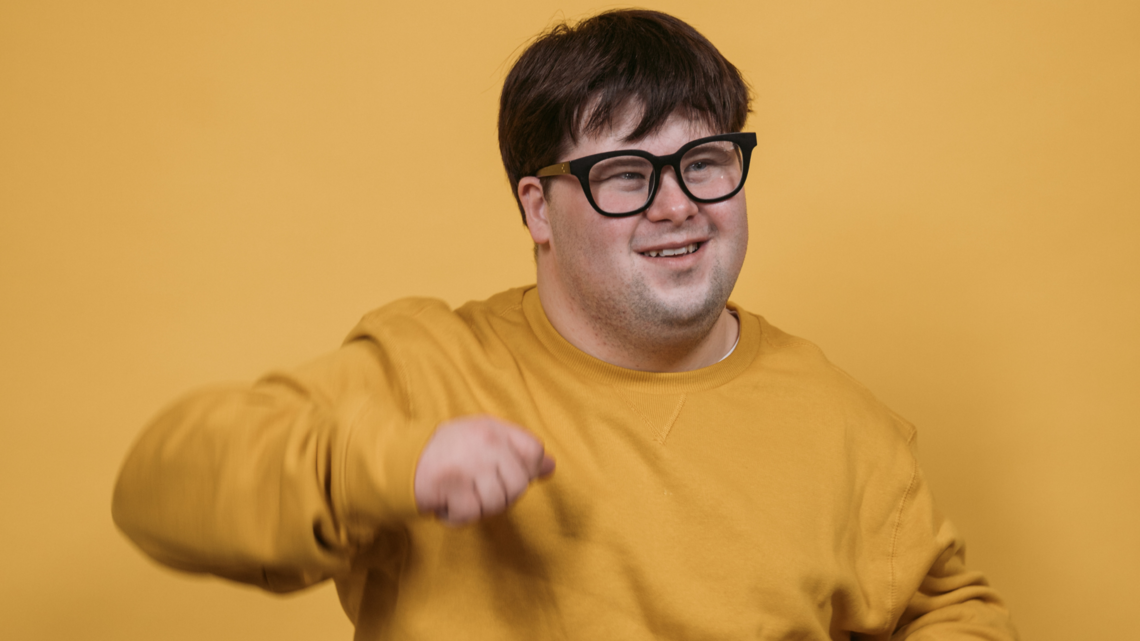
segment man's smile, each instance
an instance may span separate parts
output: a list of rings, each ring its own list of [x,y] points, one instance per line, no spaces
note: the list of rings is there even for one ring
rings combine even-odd
[[[640,252],[641,254],[652,258],[661,257],[667,257],[680,256],[695,253],[703,244],[703,242],[695,242],[680,247],[670,248],[664,248]]]

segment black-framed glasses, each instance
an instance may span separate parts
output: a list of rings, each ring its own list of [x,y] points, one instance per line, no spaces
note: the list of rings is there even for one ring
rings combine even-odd
[[[542,168],[535,175],[540,178],[568,174],[577,178],[591,206],[602,215],[613,217],[631,216],[646,210],[652,203],[661,181],[661,172],[666,167],[672,167],[682,190],[692,200],[699,203],[713,203],[729,199],[741,190],[747,177],[751,153],[757,144],[756,133],[743,132],[715,135],[690,141],[674,153],[666,156],[657,156],[641,150],[619,150],[595,154]]]

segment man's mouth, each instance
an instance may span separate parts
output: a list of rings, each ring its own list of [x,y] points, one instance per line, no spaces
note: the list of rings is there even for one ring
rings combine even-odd
[[[650,257],[668,257],[686,255],[694,252],[698,250],[703,243],[692,243],[686,246],[675,248],[669,248],[642,252],[642,255]]]

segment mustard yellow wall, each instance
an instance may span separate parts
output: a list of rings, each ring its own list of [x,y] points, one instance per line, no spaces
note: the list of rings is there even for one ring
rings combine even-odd
[[[162,569],[141,556],[112,526],[108,505],[116,469],[139,429],[165,403],[190,387],[218,380],[245,380],[331,350],[364,311],[405,294],[440,296],[454,304],[533,280],[529,246],[496,156],[495,117],[501,80],[522,43],[551,21],[617,6],[544,0],[477,2],[68,2],[5,0],[0,7],[0,636],[6,639],[224,640],[350,639],[351,630],[329,585],[287,599]],[[827,2],[653,2],[693,23],[741,68],[757,92],[750,126],[760,138],[748,189],[754,241],[734,298],[789,331],[808,337],[920,429],[924,465],[942,505],[969,538],[971,561],[1005,593],[1026,640],[1133,639],[1140,567],[1140,340],[1140,3],[1067,1]]]

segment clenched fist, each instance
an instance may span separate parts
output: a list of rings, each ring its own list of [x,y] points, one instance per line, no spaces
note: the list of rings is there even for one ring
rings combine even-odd
[[[491,416],[475,415],[453,419],[440,424],[420,455],[414,479],[414,493],[420,512],[433,512],[448,524],[459,525],[502,512],[522,495],[532,481],[553,473],[555,465],[554,459],[545,454],[542,443],[522,428]]]

